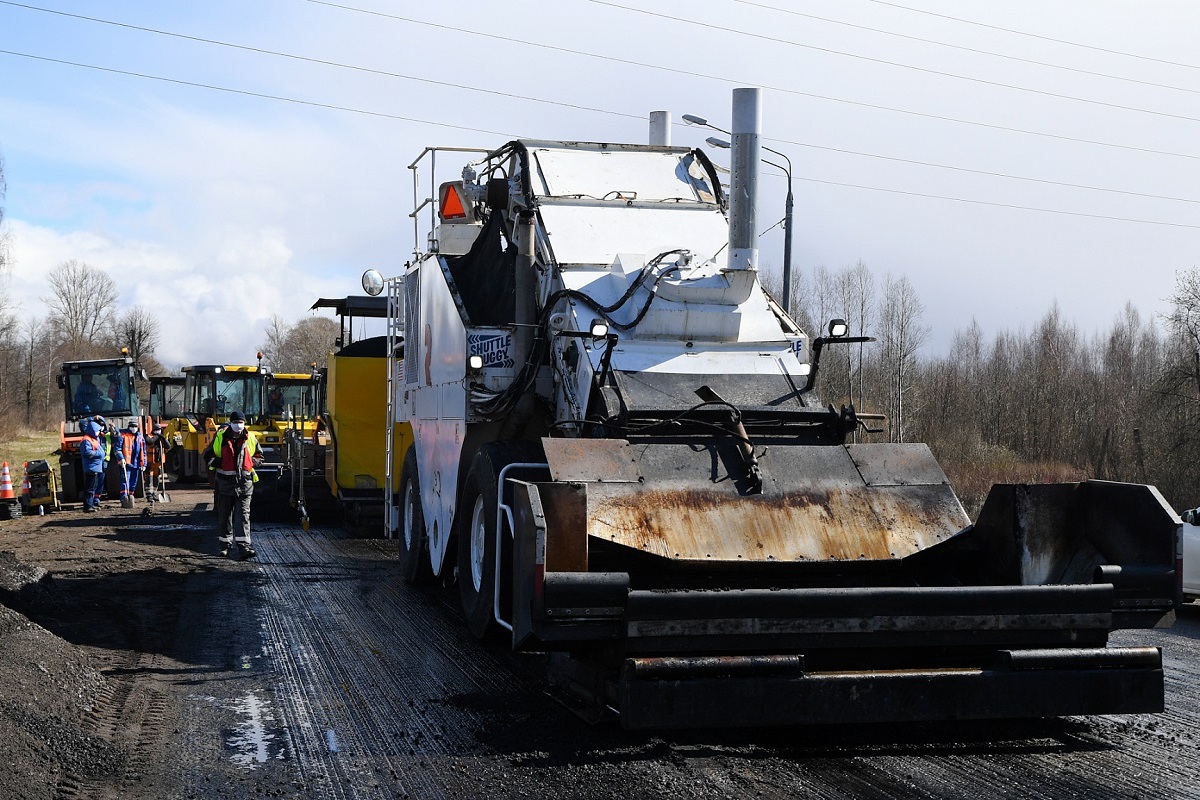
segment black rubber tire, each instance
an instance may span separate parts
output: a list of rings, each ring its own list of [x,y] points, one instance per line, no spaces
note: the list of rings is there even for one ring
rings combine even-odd
[[[479,639],[498,639],[502,629],[494,619],[496,567],[495,538],[497,509],[497,479],[504,467],[512,463],[545,461],[540,445],[528,442],[491,442],[483,445],[474,457],[461,495],[454,525],[458,568],[457,580],[463,615],[470,630]],[[507,616],[512,597],[507,583],[511,583],[511,553],[501,553],[501,613]]]
[[[59,464],[60,468],[61,490],[60,497],[62,502],[78,502],[83,500],[83,493],[80,488],[77,478],[75,460],[69,456],[61,456]]]
[[[398,532],[398,557],[402,579],[410,585],[427,585],[432,583],[434,578],[428,547],[428,540],[423,517],[420,486],[415,447],[409,447],[403,462],[400,483],[400,528]]]
[[[105,492],[109,500],[119,500],[123,493],[124,481],[124,469],[114,457],[108,463],[108,467],[105,474]]]
[[[473,460],[464,486],[456,521],[457,581],[464,620],[474,636],[481,640],[495,638],[499,628],[494,618],[494,569],[490,568],[495,562],[495,530],[497,507],[496,480],[504,462],[503,448],[489,442],[481,448]]]
[[[165,468],[164,468],[170,482],[179,482],[185,477],[183,473],[183,446],[175,446],[170,449],[167,454]]]

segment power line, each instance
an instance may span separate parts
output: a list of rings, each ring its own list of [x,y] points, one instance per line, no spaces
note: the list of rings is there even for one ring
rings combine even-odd
[[[0,0],[0,5],[6,5],[127,29],[250,52],[357,71],[378,75],[518,99],[640,120],[642,116],[619,111],[531,97],[342,63],[174,32],[35,6],[10,0]],[[1200,202],[1196,200],[1062,182],[894,157],[778,139],[770,139],[785,144],[878,159],[1003,178],[1127,195],[1192,203]],[[733,1],[749,5],[829,21],[823,18],[744,0]]]
[[[237,50],[370,74],[474,92],[579,110],[638,119],[643,117],[637,115],[488,89],[343,63],[190,35],[35,6],[10,0],[0,0],[0,4],[131,30]]]
[[[639,120],[641,116],[624,112],[593,107],[587,107],[455,84],[302,56],[249,46],[234,44],[212,39],[42,8],[9,0],[0,0],[0,5],[8,5],[128,29],[251,52],[403,79],[498,95],[510,98],[541,102]],[[780,139],[768,139],[777,142],[802,147],[897,162],[1003,178],[1134,196],[1194,203],[1200,201],[1124,190],[1082,185],[934,163]],[[372,113],[340,106],[336,109]],[[155,77],[139,73],[128,73],[142,77]],[[292,102],[302,102],[276,96],[270,96]],[[78,65],[73,62],[60,62]],[[207,86],[203,84],[188,85]]]
[[[926,198],[1012,209],[1114,221],[1192,229],[1200,229],[1200,225],[1120,217],[1027,206],[941,195],[831,181],[808,177],[797,177],[796,180],[821,184]]]
[[[1200,69],[1198,65],[1179,62],[1082,43],[989,24],[903,5],[885,0],[866,0],[874,3],[916,13],[935,17],[984,28],[1094,51],[1190,69]]]
[[[363,109],[304,100],[293,97],[286,97],[202,83],[135,72],[62,59],[53,59],[46,56],[0,49],[0,54],[13,55],[22,58],[109,73],[201,89],[206,89],[285,103],[291,103],[314,108],[320,108],[387,119],[446,128],[458,131],[467,131],[506,138],[521,138],[513,134],[462,125],[452,125],[447,122],[437,122],[382,112],[369,112]],[[952,200],[956,203],[966,203],[992,206],[1023,211],[1033,211],[1121,222],[1156,225],[1166,225],[1173,228],[1193,228],[1200,229],[1200,225],[1156,221],[1156,219],[1137,219],[1125,217],[1114,217],[1076,211],[1065,211],[1058,209],[1042,209],[1038,207],[946,196],[856,184],[844,184],[838,182],[800,176],[796,180],[831,186],[838,186],[873,192],[886,192],[890,194],[903,194],[908,197],[920,197],[938,200]]]
[[[844,21],[778,7],[749,0],[731,0],[740,4],[859,30],[863,30],[897,38],[923,43],[970,53],[1004,59],[1011,61],[1140,85],[1196,94],[1200,94],[1200,89],[1165,84],[1058,64],[941,41]]]
[[[961,80],[993,87],[1009,89],[1047,97],[1184,121],[1200,122],[1200,118],[1069,95],[979,78],[872,57],[755,33],[627,6],[605,0],[586,0],[594,4],[622,10],[703,28],[806,49],[814,51],[918,72]]]
[[[523,138],[514,134],[467,126],[457,125],[386,113],[293,98],[141,73],[1,49],[0,54],[132,77],[293,104],[370,116],[509,138]],[[1110,216],[985,201],[832,181],[808,177],[797,177],[802,181],[849,188],[1012,209],[1134,223],[1186,228],[1200,228],[1196,225]]]
[[[101,24],[233,49],[357,71],[383,76],[496,95],[505,97],[543,103],[640,120],[642,116],[613,110],[579,105],[531,97],[413,76],[277,51],[116,21],[44,8],[10,0],[0,0],[0,4]],[[891,161],[997,177],[1135,196],[1192,203],[1200,201],[1101,187],[1088,186],[920,161],[778,139],[770,140],[803,147]],[[814,16],[785,10],[745,0],[733,1],[807,17]]]
[[[516,134],[422,119],[418,118],[294,98],[166,77],[25,53],[0,48],[0,53],[13,56],[108,73],[185,86],[306,106],[453,129],[502,137],[507,139],[522,138]]]
[[[941,115],[823,95],[755,81],[744,80],[584,51],[455,26],[431,22],[395,14],[360,8],[327,0],[304,0],[305,2],[360,14],[395,20],[411,24],[584,57],[739,86],[753,86],[799,97],[886,112],[1016,134],[1175,158],[1200,159],[1200,155],[1148,148],[1032,130]]]
[[[782,139],[763,137],[767,141],[800,147],[914,165],[1007,179],[1064,187],[1153,199],[1165,200],[1195,204],[1200,203],[1200,199],[1196,199],[1161,195],[1104,187],[1086,185],[970,168],[865,152]]]

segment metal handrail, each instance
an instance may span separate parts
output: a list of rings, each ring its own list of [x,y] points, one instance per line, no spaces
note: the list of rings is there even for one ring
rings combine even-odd
[[[428,206],[431,210],[429,234],[436,228],[438,198],[436,197],[437,183],[436,157],[439,152],[450,153],[470,153],[487,155],[494,151],[484,148],[456,147],[426,147],[408,167],[413,172],[413,211],[408,215],[413,221],[413,260],[419,260],[424,253],[423,242],[428,242],[428,236],[423,239],[420,234],[420,212]],[[421,179],[419,166],[428,156],[430,183],[426,197],[422,197],[420,185]]]
[[[536,469],[549,469],[548,463],[532,462],[516,462],[505,466],[501,471],[497,481],[497,512],[495,542],[495,559],[493,616],[497,623],[509,631],[513,631],[513,626],[501,617],[500,604],[500,588],[502,528],[503,519],[507,519],[511,536],[515,539],[515,526],[511,507],[504,502],[503,487],[508,472],[513,469],[529,468]],[[499,512],[504,511],[503,518]]]

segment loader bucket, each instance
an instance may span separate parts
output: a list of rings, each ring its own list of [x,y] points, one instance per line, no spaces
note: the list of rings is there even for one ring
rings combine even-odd
[[[553,481],[581,486],[585,499],[586,534],[593,542],[675,562],[738,564],[897,561],[948,539],[970,523],[928,447],[922,444],[768,448],[758,462],[763,474],[763,491],[748,495],[737,482],[734,447],[675,444],[632,444],[617,440],[543,439]]]

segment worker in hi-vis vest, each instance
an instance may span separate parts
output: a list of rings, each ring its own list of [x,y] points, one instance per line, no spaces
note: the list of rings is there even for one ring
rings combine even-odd
[[[246,429],[245,415],[235,410],[230,416],[228,425],[219,429],[204,455],[210,471],[215,473],[220,556],[228,556],[234,543],[240,546],[240,559],[253,558],[256,554],[251,545],[250,522],[250,510],[254,484],[259,480],[254,468],[262,461],[256,437]]]

